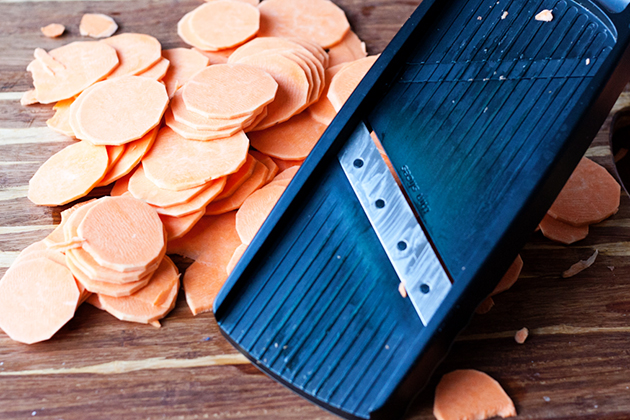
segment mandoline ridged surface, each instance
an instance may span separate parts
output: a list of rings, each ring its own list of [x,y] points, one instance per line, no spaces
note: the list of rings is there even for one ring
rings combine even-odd
[[[384,99],[367,118],[387,150],[423,223],[452,276],[458,293],[467,279],[458,284],[461,267],[468,266],[467,273],[476,273],[495,243],[537,183],[568,136],[563,124],[614,44],[614,34],[597,17],[575,2],[454,0],[436,4],[422,22],[427,24],[426,31]],[[308,199],[294,202],[280,232],[269,236],[233,285],[216,316],[223,333],[261,368],[299,392],[345,417],[368,418],[380,407],[401,411],[387,400],[414,369],[415,358],[430,341],[411,303],[398,295],[398,279],[336,159],[308,183]],[[553,9],[553,22],[535,22],[534,15],[544,8]],[[392,418],[381,410],[378,418]]]
[[[566,146],[569,124],[563,124],[586,92],[589,83],[615,44],[615,34],[595,15],[577,3],[562,1],[459,1],[442,8],[439,23],[430,28],[387,95],[368,118],[402,179],[431,239],[455,282],[464,272],[475,273],[515,215],[523,206],[559,151]],[[553,10],[552,22],[535,21],[534,16],[543,9]],[[398,109],[395,115],[387,109]]]
[[[338,162],[333,162],[325,178],[291,222],[289,229],[281,241],[272,241],[268,254],[274,257],[256,265],[256,278],[241,287],[239,300],[232,305],[219,323],[234,342],[268,369],[306,394],[324,401],[332,406],[360,416],[367,416],[371,407],[378,406],[378,396],[392,377],[393,368],[404,361],[408,347],[420,333],[422,325],[411,303],[401,298],[397,289],[399,281],[347,180]]]

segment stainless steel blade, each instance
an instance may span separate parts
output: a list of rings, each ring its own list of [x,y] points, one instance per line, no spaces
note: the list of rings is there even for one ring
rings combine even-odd
[[[366,126],[361,122],[339,154],[338,159],[350,183],[396,272],[403,283],[412,302],[422,322],[426,326],[441,304],[451,288],[451,283],[444,269],[398,185],[375,145]]]

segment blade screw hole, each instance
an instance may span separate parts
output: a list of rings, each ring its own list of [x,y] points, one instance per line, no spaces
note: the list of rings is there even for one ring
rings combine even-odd
[[[407,243],[404,241],[399,241],[397,245],[397,248],[401,251],[403,251],[407,249]]]
[[[430,286],[426,284],[422,284],[420,287],[420,291],[424,294],[428,294],[430,291]]]
[[[362,168],[364,164],[364,161],[361,159],[355,159],[353,163],[353,165],[357,168]]]
[[[381,199],[377,199],[379,200],[376,200],[375,204],[377,208],[381,209],[385,207],[385,201]]]

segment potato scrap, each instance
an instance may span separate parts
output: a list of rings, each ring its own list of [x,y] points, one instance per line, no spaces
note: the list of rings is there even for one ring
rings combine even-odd
[[[515,341],[519,344],[524,344],[529,335],[529,331],[527,328],[523,328],[519,330],[518,330],[515,335]]]
[[[574,276],[586,269],[590,267],[595,261],[598,255],[598,250],[594,250],[596,251],[586,260],[581,260],[574,264],[568,269],[562,273],[562,278],[569,278]]]
[[[109,16],[98,13],[88,13],[83,15],[79,28],[81,36],[88,36],[94,38],[106,38],[112,36],[117,31],[118,27],[117,23]]]
[[[481,420],[499,416],[503,418],[517,416],[514,404],[498,382],[483,372],[472,370],[456,370],[443,376],[436,388],[433,413],[438,420],[465,420],[474,419]]]
[[[52,23],[48,25],[41,28],[40,28],[42,33],[47,37],[50,38],[56,38],[62,35],[65,31],[65,26],[61,24],[56,23]]]

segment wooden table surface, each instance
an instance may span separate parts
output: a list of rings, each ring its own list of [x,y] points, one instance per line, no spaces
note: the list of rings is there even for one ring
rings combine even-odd
[[[427,389],[421,393],[408,414],[409,419],[432,419],[432,391],[440,374],[458,368],[476,368],[496,377],[514,400],[521,419],[630,419],[630,202],[624,194],[618,215],[592,228],[588,238],[570,247],[557,245],[535,233],[523,251],[524,271],[514,288],[494,298],[497,305],[486,315],[476,317],[459,339]],[[14,343],[0,332],[0,419],[44,418],[49,419],[331,419],[336,417],[303,400],[265,376],[247,362],[221,336],[211,313],[193,317],[181,297],[161,329],[120,321],[88,305],[81,306],[76,315],[52,340],[30,346]],[[35,207],[26,197],[29,177],[51,155],[71,142],[46,127],[45,122],[52,114],[50,106],[20,107],[19,98],[32,84],[25,69],[36,47],[50,49],[80,39],[77,26],[84,12],[101,12],[113,16],[120,25],[119,32],[143,32],[157,37],[165,48],[184,46],[175,33],[178,18],[198,5],[200,0],[28,1],[0,0],[0,277],[21,249],[46,236],[59,221],[59,208]],[[348,15],[355,31],[366,41],[370,53],[380,52],[420,1],[416,0],[336,0]],[[609,117],[587,155],[610,169],[611,160],[607,146]],[[598,248],[599,256],[592,267],[571,279],[561,279],[561,272],[579,260],[589,257]],[[43,37],[38,28],[54,21],[67,25],[68,33],[56,41]],[[516,344],[512,335],[523,326],[530,328],[531,336],[524,345]],[[624,93],[616,107],[630,102]],[[98,189],[94,196],[107,194],[108,189]]]

